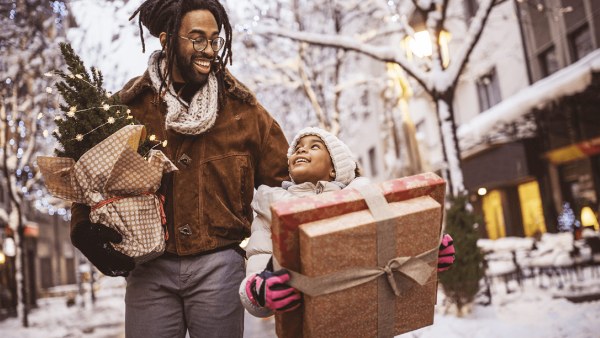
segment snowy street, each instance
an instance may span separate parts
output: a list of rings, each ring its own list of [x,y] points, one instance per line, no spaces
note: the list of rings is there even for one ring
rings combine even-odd
[[[594,338],[600,329],[600,301],[573,303],[563,298],[553,298],[554,288],[541,289],[531,280],[527,280],[522,289],[515,285],[511,285],[515,291],[509,294],[505,293],[502,285],[493,285],[492,290],[492,302],[490,306],[476,305],[471,313],[463,318],[443,314],[442,301],[440,292],[433,325],[401,336],[402,337],[439,337],[450,338],[469,337],[504,338]],[[0,321],[0,336],[7,338],[23,338],[46,337],[50,338],[69,337],[102,337],[111,338],[124,337],[124,280],[120,278],[104,278],[98,282],[97,299],[95,306],[90,304],[89,293],[85,294],[85,308],[78,305],[67,307],[65,297],[38,299],[39,308],[32,311],[29,319],[31,328],[24,329],[17,318]],[[246,314],[244,338],[275,337],[273,319],[259,319]],[[585,270],[585,282],[572,282],[585,284],[587,290],[600,287],[600,279],[589,276],[591,271]]]

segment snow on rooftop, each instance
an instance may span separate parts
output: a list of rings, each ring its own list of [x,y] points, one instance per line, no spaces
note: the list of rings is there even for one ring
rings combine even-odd
[[[529,112],[535,108],[542,108],[547,104],[561,97],[575,94],[584,90],[591,84],[593,72],[600,72],[600,49],[597,49],[572,65],[568,66],[522,90],[516,94],[508,98],[469,121],[461,125],[458,129],[458,135],[462,148],[467,148],[466,145],[474,145],[496,127],[504,123],[513,121]]]

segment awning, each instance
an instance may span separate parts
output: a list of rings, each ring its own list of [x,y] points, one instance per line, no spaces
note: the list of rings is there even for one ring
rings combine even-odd
[[[547,158],[554,164],[559,164],[576,160],[600,153],[600,136],[586,141],[555,149],[546,153],[545,156]]]
[[[482,139],[507,123],[514,121],[536,108],[541,109],[547,104],[559,98],[575,94],[583,91],[592,83],[592,74],[600,71],[600,49],[597,49],[572,65],[568,66],[522,90],[516,94],[506,99],[469,121],[459,126],[457,133],[461,149],[468,149],[480,143]]]

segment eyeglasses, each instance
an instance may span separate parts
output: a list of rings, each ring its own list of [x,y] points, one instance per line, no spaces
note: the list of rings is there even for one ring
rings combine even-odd
[[[181,36],[179,36],[180,38],[191,41],[193,45],[193,47],[196,51],[201,52],[205,50],[209,43],[210,42],[211,47],[214,52],[218,52],[223,46],[224,44],[224,40],[222,37],[218,37],[214,39],[210,40],[205,38],[206,37],[200,37],[196,39],[192,39],[187,37]]]

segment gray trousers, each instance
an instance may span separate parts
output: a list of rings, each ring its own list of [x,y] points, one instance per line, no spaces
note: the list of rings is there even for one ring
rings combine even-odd
[[[187,330],[191,338],[202,337],[243,337],[244,311],[238,295],[239,286],[245,275],[245,260],[233,248],[205,255],[185,257],[164,256],[137,266],[127,278],[125,324],[126,338],[157,338],[185,337]]]

